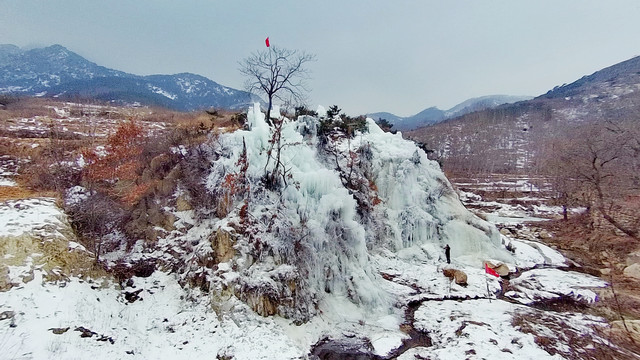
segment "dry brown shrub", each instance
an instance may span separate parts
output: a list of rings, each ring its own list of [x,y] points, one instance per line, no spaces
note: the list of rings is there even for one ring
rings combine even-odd
[[[171,124],[178,123],[183,121],[187,121],[192,118],[196,116],[197,113],[191,112],[180,112],[172,110],[165,108],[156,107],[152,107],[147,109],[139,109],[136,113],[138,119],[142,121],[153,122],[162,122]]]
[[[50,191],[62,193],[66,189],[76,185],[80,182],[80,171],[71,167],[48,163],[46,159],[41,160],[27,165],[20,175],[19,180],[27,187],[38,192],[46,192]]]
[[[40,139],[28,139],[28,141],[22,141],[21,139],[17,139],[3,136],[0,136],[0,155],[10,156],[15,159],[26,159],[37,154],[42,150],[37,147],[33,147],[32,144],[39,144],[41,143]]]

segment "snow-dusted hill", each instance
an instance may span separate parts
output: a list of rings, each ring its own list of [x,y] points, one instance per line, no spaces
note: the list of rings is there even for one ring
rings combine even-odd
[[[48,234],[60,234],[56,249],[68,249],[88,255],[72,235],[59,230],[68,227],[57,204],[51,200],[14,200],[0,206],[0,218],[12,224],[0,232],[0,276],[6,276],[13,286],[0,294],[0,349],[11,358],[26,359],[122,358],[141,359],[175,359],[207,356],[220,359],[336,359],[351,356],[375,359],[457,359],[462,357],[508,359],[560,358],[586,350],[569,347],[575,337],[588,339],[594,347],[607,346],[596,330],[607,327],[602,319],[571,312],[553,313],[534,308],[540,302],[556,299],[588,304],[598,298],[590,288],[607,286],[596,278],[567,271],[563,256],[541,243],[519,241],[500,234],[495,227],[466,210],[437,164],[413,143],[379,129],[370,118],[364,122],[366,130],[351,135],[323,119],[305,116],[294,121],[283,119],[281,132],[273,131],[256,105],[248,111],[248,129],[214,135],[198,149],[207,164],[203,181],[212,202],[198,202],[180,185],[171,197],[193,206],[166,206],[164,210],[173,216],[173,225],[154,243],[141,241],[101,256],[107,267],[137,263],[154,264],[153,271],[117,281],[85,269],[77,275],[63,266],[69,263],[48,255]],[[15,228],[35,238],[39,255],[16,257]],[[485,274],[485,261],[502,265],[505,279]],[[66,203],[82,201],[83,189],[76,188],[67,195]],[[442,275],[444,270],[458,270],[466,279],[454,281]],[[504,294],[508,274],[515,276],[522,274]],[[47,217],[41,221],[32,216],[36,205]],[[443,245],[451,246],[451,264],[446,263]],[[56,273],[56,282],[43,281]],[[552,339],[550,347],[539,338]],[[49,232],[38,238],[41,227]],[[544,265],[545,269],[529,270]]]
[[[579,128],[589,124],[601,124],[611,121],[627,123],[636,128],[640,107],[640,57],[636,57],[580,78],[572,83],[556,87],[545,94],[530,100],[490,108],[466,114],[459,114],[455,118],[405,133],[411,138],[426,144],[447,164],[451,164],[450,171],[468,171],[476,173],[507,173],[524,172],[537,173],[544,158],[545,149],[557,139],[570,136]]]
[[[393,125],[393,130],[407,131],[430,125],[480,110],[491,109],[503,104],[509,104],[531,99],[533,97],[527,96],[491,95],[474,98],[469,99],[447,110],[441,110],[436,107],[430,107],[414,115],[406,117],[402,117],[386,112],[380,112],[367,114],[375,120],[384,119]]]
[[[89,61],[60,45],[24,50],[12,45],[0,45],[0,94],[5,93],[21,95],[56,97],[82,97],[127,104],[138,102],[145,105],[159,105],[173,109],[186,111],[211,108],[241,109],[259,99],[255,95],[221,85],[205,77],[188,73],[165,75],[140,76],[106,68]]]

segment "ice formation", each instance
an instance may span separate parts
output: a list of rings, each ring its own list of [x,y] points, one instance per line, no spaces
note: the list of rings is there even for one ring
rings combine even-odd
[[[271,299],[278,299],[277,313],[302,319],[314,313],[320,300],[326,296],[345,297],[356,303],[371,307],[390,307],[390,298],[376,283],[382,280],[369,262],[370,254],[416,247],[428,258],[437,257],[441,247],[449,243],[454,261],[478,266],[487,258],[510,261],[510,254],[502,248],[497,230],[465,209],[437,164],[429,159],[414,143],[403,139],[401,134],[384,133],[370,118],[366,123],[368,130],[353,136],[334,136],[321,140],[317,134],[319,118],[301,116],[297,121],[283,120],[280,142],[280,160],[282,164],[282,180],[277,190],[266,190],[264,184],[265,174],[275,165],[273,129],[265,122],[265,117],[257,104],[247,112],[249,129],[221,135],[216,141],[215,155],[207,185],[212,192],[230,191],[230,180],[243,183],[248,190],[233,197],[229,212],[216,225],[236,233],[234,248],[238,253],[228,268],[240,273],[229,285],[253,294],[244,300],[255,303],[266,296]],[[243,173],[240,163],[245,155],[249,167]]]

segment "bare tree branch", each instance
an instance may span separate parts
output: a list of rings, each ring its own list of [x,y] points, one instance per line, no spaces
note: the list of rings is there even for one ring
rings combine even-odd
[[[273,46],[269,49],[256,52],[240,62],[240,72],[247,77],[245,86],[248,91],[266,95],[268,101],[266,121],[271,125],[270,115],[274,99],[285,101],[292,99],[299,103],[303,102],[306,94],[309,90],[305,81],[309,78],[309,71],[306,67],[307,63],[315,60],[315,56],[309,53],[286,49]]]

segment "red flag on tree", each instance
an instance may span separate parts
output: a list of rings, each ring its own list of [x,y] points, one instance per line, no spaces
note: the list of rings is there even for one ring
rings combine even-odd
[[[268,36],[265,40],[266,47],[270,47],[269,37]]]
[[[500,277],[500,276],[494,269],[489,267],[487,263],[485,263],[485,272],[491,275],[498,277]]]

